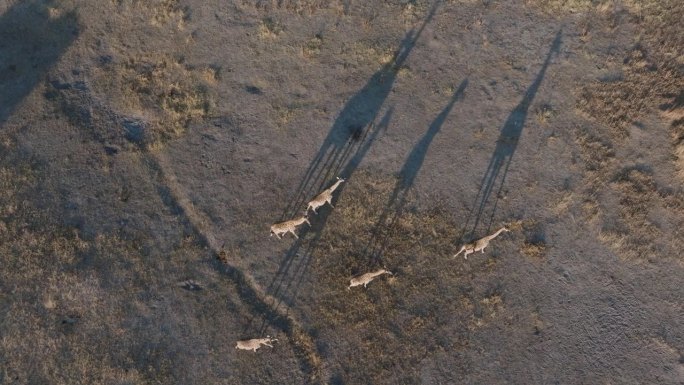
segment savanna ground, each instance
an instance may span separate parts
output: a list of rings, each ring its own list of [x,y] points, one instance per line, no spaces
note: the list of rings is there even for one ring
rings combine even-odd
[[[56,0],[0,0],[0,384],[684,384],[684,33],[684,4],[675,0],[380,1]],[[300,239],[268,237],[270,224],[303,214],[307,201],[339,177],[345,179],[334,199],[299,230]],[[461,244],[505,226],[510,227],[482,253],[451,259]],[[235,340],[267,336],[278,338],[274,346],[255,353],[235,350]],[[348,291],[349,277],[383,267],[394,272]]]

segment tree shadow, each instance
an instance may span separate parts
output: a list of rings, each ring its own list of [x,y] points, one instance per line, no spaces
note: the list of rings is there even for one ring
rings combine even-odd
[[[499,185],[486,228],[488,232],[491,228],[492,222],[509,167],[518,144],[530,106],[544,77],[553,54],[558,52],[561,44],[562,30],[559,30],[552,44],[541,69],[519,103],[510,114],[502,127],[487,169],[480,185],[473,207],[466,220],[460,241],[463,241],[470,228],[468,236],[469,240],[473,237],[482,217],[493,190],[498,181]]]
[[[0,17],[0,128],[4,125],[18,105],[34,88],[37,84],[43,80],[44,75],[58,60],[77,37],[80,31],[77,17],[74,11],[59,13],[58,8],[49,8],[53,1],[30,0],[17,2]]]
[[[291,197],[281,216],[281,221],[295,216],[307,199],[318,193],[344,166],[370,125],[376,118],[384,102],[392,89],[398,73],[421,35],[425,27],[432,19],[438,7],[438,2],[435,2],[419,29],[410,31],[406,34],[391,61],[381,67],[368,81],[343,107],[317,153],[311,162],[299,185]]]
[[[403,211],[409,191],[422,167],[423,163],[433,139],[440,130],[457,100],[462,99],[469,80],[465,79],[453,94],[449,102],[431,124],[420,140],[413,148],[407,157],[398,175],[397,181],[388,202],[371,232],[371,237],[363,253],[370,265],[378,264],[382,265],[382,255],[386,247],[387,241]]]

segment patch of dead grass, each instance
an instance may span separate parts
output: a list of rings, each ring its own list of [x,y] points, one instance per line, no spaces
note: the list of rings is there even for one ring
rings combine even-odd
[[[676,0],[627,2],[627,11],[636,24],[640,25],[642,34],[637,37],[634,45],[624,58],[621,78],[598,81],[583,87],[578,98],[578,108],[589,116],[610,128],[612,139],[619,140],[629,135],[629,127],[637,123],[648,114],[657,110],[659,104],[664,112],[663,116],[673,124],[681,114],[677,105],[677,99],[684,87],[684,79],[681,75],[681,66],[684,61],[684,38],[681,33],[681,21],[684,17],[684,4]],[[596,9],[600,12],[607,12],[616,6],[610,1]]]
[[[593,172],[604,170],[615,161],[615,152],[611,143],[610,142],[584,130],[579,130],[576,134],[576,142],[580,148],[580,156],[587,170]]]
[[[525,237],[520,247],[520,250],[525,256],[534,260],[541,260],[545,257],[547,245],[546,244],[544,232],[542,224],[537,221],[532,219],[529,219],[521,222],[521,230]]]
[[[347,7],[342,0],[284,0],[280,0],[276,1],[272,0],[259,0],[255,1],[251,0],[244,0],[240,2],[240,7],[254,9],[266,13],[277,11],[285,11],[300,15],[309,16],[323,10],[332,9],[341,12]]]
[[[320,52],[322,48],[323,44],[323,38],[321,35],[317,35],[307,41],[302,47],[302,54],[304,58],[308,59],[312,59],[316,57]]]
[[[585,203],[584,207],[586,215],[594,225],[598,227],[598,239],[613,249],[620,258],[638,261],[649,260],[670,255],[676,256],[679,249],[684,245],[681,239],[671,233],[672,229],[664,228],[652,219],[654,210],[664,210],[674,212],[680,212],[683,207],[681,193],[659,191],[658,187],[649,171],[638,167],[629,167],[618,171],[603,193],[615,200],[615,206],[611,211],[597,199],[588,199]]]
[[[526,5],[540,10],[545,13],[557,15],[580,13],[587,13],[591,12],[606,16],[613,15],[626,9],[633,12],[638,12],[642,10],[647,1],[639,0],[525,0]],[[649,0],[652,2],[658,1],[656,0]]]
[[[262,19],[260,23],[259,23],[257,35],[262,39],[275,39],[284,32],[283,26],[278,22],[272,18],[269,17]]]
[[[544,257],[546,248],[545,244],[525,241],[521,247],[521,252],[526,256],[535,259],[540,259]]]
[[[475,319],[480,326],[484,326],[504,311],[503,299],[497,291],[479,297],[457,283],[466,278],[459,267],[463,260],[448,258],[455,250],[454,240],[458,239],[460,228],[437,203],[429,209],[419,209],[412,191],[396,193],[395,200],[391,201],[397,183],[397,179],[366,171],[357,171],[346,184],[313,252],[312,269],[319,290],[311,319],[315,330],[334,330],[338,333],[353,336],[354,349],[338,356],[342,365],[356,368],[357,374],[350,374],[350,382],[384,383],[389,378],[404,378],[405,383],[419,383],[419,379],[411,367],[431,352],[447,348],[453,349],[463,345],[454,333],[454,329],[464,333],[472,327]],[[346,289],[350,277],[383,266],[393,271],[396,275],[379,277],[364,288]],[[484,273],[493,267],[483,263],[472,268]],[[380,257],[373,255],[372,250],[382,250]],[[399,373],[390,373],[391,368],[402,368]]]
[[[117,7],[123,12],[130,12],[141,15],[148,20],[150,24],[159,27],[172,23],[174,23],[178,30],[183,30],[186,23],[190,17],[190,13],[188,8],[180,5],[179,0],[110,0],[111,3]]]
[[[198,68],[185,64],[182,58],[175,58],[166,54],[146,53],[123,58],[120,62],[106,66],[96,75],[95,84],[99,92],[108,95],[116,110],[127,116],[142,117],[151,127],[150,132],[146,133],[145,141],[148,146],[179,137],[184,133],[190,123],[207,117],[213,105],[212,86],[219,80],[219,74],[216,68],[209,66]]]

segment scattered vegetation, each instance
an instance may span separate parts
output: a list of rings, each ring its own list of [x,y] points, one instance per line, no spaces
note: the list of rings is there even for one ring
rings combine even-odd
[[[135,13],[143,14],[147,17],[151,25],[160,26],[174,22],[179,30],[183,30],[185,24],[190,18],[189,8],[180,5],[178,0],[110,0],[112,4],[120,8],[133,9]]]
[[[219,73],[216,68],[209,66],[198,68],[184,63],[184,58],[152,53],[131,56],[117,63],[107,64],[96,80],[100,92],[109,94],[115,107],[124,115],[136,117],[144,117],[151,130],[145,134],[145,142],[149,145],[166,141],[181,136],[191,122],[203,119],[208,115],[213,105],[212,87],[219,79]]]
[[[326,1],[322,0],[241,0],[241,6],[246,8],[247,7],[256,9],[262,12],[270,12],[278,10],[283,10],[291,12],[298,15],[312,15],[321,10],[330,9],[335,9],[339,11],[345,10],[346,6],[343,0]]]
[[[284,30],[281,24],[274,20],[273,18],[268,17],[261,20],[258,29],[258,36],[263,39],[273,39],[279,36]]]
[[[313,58],[318,55],[323,45],[323,39],[322,35],[318,34],[305,44],[302,48],[302,54],[305,58],[309,59]]]
[[[614,249],[618,254],[628,259],[651,260],[657,256],[676,255],[682,242],[668,237],[669,232],[653,221],[653,212],[661,210],[681,209],[682,191],[674,190],[664,193],[662,188],[654,180],[648,167],[635,166],[621,169],[619,165],[632,161],[617,158],[615,148],[623,145],[630,134],[631,127],[641,127],[640,122],[660,110],[671,126],[675,159],[678,159],[682,140],[681,129],[682,104],[681,91],[684,87],[684,81],[679,72],[684,48],[678,20],[684,17],[684,6],[674,1],[629,3],[627,9],[619,12],[629,12],[634,22],[642,24],[644,31],[624,58],[620,76],[607,78],[585,86],[580,93],[578,100],[578,108],[607,128],[594,133],[583,128],[576,131],[576,139],[586,171],[587,190],[583,205],[588,218],[599,227],[599,238]],[[604,5],[595,10],[599,12],[615,11],[615,5]],[[606,185],[605,180],[613,181]]]
[[[551,105],[547,104],[542,104],[535,110],[535,114],[537,119],[539,123],[546,124],[556,115],[556,112]]]
[[[665,116],[676,119],[678,115],[676,110],[681,107],[681,100],[677,103],[677,98],[684,86],[684,80],[680,73],[681,59],[684,55],[684,40],[680,31],[680,22],[684,15],[684,7],[679,1],[658,1],[636,2],[629,7],[631,17],[644,27],[644,34],[637,38],[632,49],[623,60],[621,75],[616,78],[607,78],[584,87],[578,100],[578,107],[592,117],[613,129],[612,136],[617,139],[624,138],[629,135],[629,127],[634,124],[638,125],[640,118],[657,109],[658,105],[666,112]]]
[[[347,183],[313,252],[312,270],[320,291],[312,318],[314,330],[355,330],[354,334],[341,332],[354,347],[341,358],[343,367],[366,368],[345,373],[351,383],[386,383],[388,378],[403,376],[403,383],[420,383],[420,370],[415,364],[426,356],[444,349],[458,349],[468,342],[459,338],[459,333],[486,325],[504,311],[505,299],[495,290],[481,297],[456,283],[463,280],[462,259],[454,260],[449,257],[455,250],[460,228],[439,205],[423,211],[417,208],[415,197],[409,192],[404,202],[391,201],[396,179],[381,176],[372,172],[358,171]],[[345,289],[351,277],[384,266],[396,275],[374,280],[367,288],[350,292]],[[483,272],[488,268],[483,264],[470,267]],[[402,368],[398,375],[393,368]],[[335,340],[331,335],[325,338]]]

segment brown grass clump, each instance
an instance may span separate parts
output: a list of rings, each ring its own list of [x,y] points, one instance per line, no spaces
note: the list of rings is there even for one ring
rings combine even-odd
[[[661,106],[662,115],[671,122],[671,136],[673,141],[674,153],[676,160],[676,164],[678,171],[678,175],[683,183],[684,181],[684,90],[682,90],[672,101]]]
[[[675,148],[674,152],[677,159],[677,167],[679,171],[678,174],[681,180],[684,182],[684,138],[675,141]]]
[[[621,220],[617,227],[627,229],[623,234],[619,230],[603,235],[618,245],[621,254],[633,257],[652,258],[656,253],[656,241],[660,234],[660,230],[648,219],[649,211],[657,194],[652,176],[643,171],[636,169],[628,169],[619,174],[612,186],[618,193],[619,215]]]
[[[32,206],[24,197],[36,194],[37,173],[29,159],[3,159],[0,168],[0,223],[6,224],[0,234],[0,285],[3,289],[0,295],[0,306],[3,310],[3,330],[7,332],[0,341],[0,351],[16,359],[2,363],[3,377],[15,383],[42,383],[67,384],[87,382],[93,384],[146,382],[155,378],[163,381],[172,380],[162,368],[164,359],[151,357],[154,363],[146,369],[133,363],[141,352],[135,351],[134,335],[125,333],[129,301],[121,302],[116,299],[116,294],[134,299],[138,292],[131,283],[149,285],[155,277],[127,276],[129,285],[121,285],[113,296],[106,289],[108,284],[99,279],[97,272],[120,272],[138,263],[138,252],[130,242],[108,237],[98,237],[89,243],[81,239],[76,230],[52,225],[50,213]],[[120,351],[111,352],[111,341],[131,347]],[[122,256],[124,260],[107,258],[112,255]],[[4,166],[8,163],[17,168],[13,171]]]
[[[150,7],[153,14],[150,22],[154,25],[161,25],[172,21],[176,22],[179,29],[184,29],[184,23],[190,17],[187,8],[179,6],[179,0],[158,0],[152,2],[146,1],[143,3],[147,4],[152,3]]]
[[[649,96],[650,90],[644,87],[640,79],[630,78],[626,80],[612,83],[596,82],[584,88],[578,99],[578,106],[580,110],[611,128],[613,137],[617,139],[623,139],[629,136],[629,129],[634,124],[638,124],[638,120],[650,108]]]
[[[585,12],[593,9],[595,2],[590,0],[527,0],[526,3],[529,6],[537,7],[545,12],[553,14],[558,13],[568,13]]]
[[[605,16],[613,16],[617,13],[623,12],[626,9],[636,13],[660,0],[652,0],[648,1],[640,0],[525,0],[526,5],[536,8],[548,14],[559,15],[579,13],[588,13],[592,12]]]
[[[185,64],[182,58],[174,58],[165,54],[139,54],[125,59],[120,62],[107,66],[96,79],[96,83],[101,92],[107,92],[116,108],[125,115],[143,118],[150,126],[150,132],[146,133],[145,141],[147,145],[166,141],[181,136],[192,121],[206,118],[213,104],[211,87],[218,79],[218,72],[214,67],[197,68]]]
[[[588,202],[585,208],[591,212],[590,216],[594,218],[595,223],[603,223],[599,231],[599,239],[612,248],[622,258],[634,260],[649,260],[670,256],[677,256],[679,251],[684,244],[681,239],[677,239],[676,234],[672,235],[670,229],[653,220],[658,217],[653,213],[665,211],[680,213],[684,207],[682,193],[658,191],[658,187],[649,171],[634,167],[630,167],[618,172],[609,185],[608,194],[616,200],[614,209],[608,210],[606,206],[594,201]]]
[[[615,152],[610,143],[584,130],[578,130],[576,137],[576,142],[581,149],[580,156],[588,171],[593,172],[603,170],[608,166],[614,162]]]
[[[151,25],[160,26],[171,23],[175,23],[178,29],[182,30],[186,21],[190,18],[189,9],[180,5],[178,0],[110,0],[112,4],[120,8],[124,11],[142,15],[148,20]]]
[[[260,23],[258,29],[258,36],[263,39],[274,39],[280,35],[284,31],[282,25],[273,19],[269,17],[263,19]]]
[[[540,106],[535,110],[535,115],[539,123],[543,124],[547,124],[557,113],[550,104],[544,104]]]
[[[684,39],[681,33],[681,21],[684,16],[684,4],[675,0],[636,2],[629,6],[630,16],[643,27],[644,34],[639,37],[632,49],[623,60],[622,75],[618,78],[595,82],[583,88],[578,99],[578,108],[593,118],[613,129],[612,134],[615,139],[620,139],[629,135],[629,127],[634,124],[639,124],[639,120],[649,113],[656,110],[659,105],[670,111],[671,116],[677,116],[676,109],[677,102],[672,100],[677,98],[684,86],[684,80],[681,76],[680,69],[684,54]]]
[[[620,158],[616,154],[620,148],[631,144],[626,140],[635,126],[640,127],[642,121],[647,121],[659,111],[671,128],[674,157],[682,176],[684,152],[682,141],[682,93],[684,80],[681,76],[681,64],[684,57],[684,39],[680,31],[681,20],[684,15],[684,4],[677,1],[661,1],[627,2],[627,8],[619,9],[614,3],[598,7],[596,12],[603,15],[619,11],[633,23],[639,25],[642,31],[631,50],[625,55],[619,76],[591,83],[579,91],[578,108],[601,125],[594,131],[588,128],[577,129],[576,134],[580,157],[586,169],[583,207],[589,221],[595,226],[600,239],[622,257],[635,260],[651,260],[655,257],[677,256],[684,245],[674,229],[681,225],[681,219],[676,215],[682,211],[682,191],[657,184],[648,165],[621,168],[623,164],[631,164],[634,160]]]
[[[328,1],[330,0],[267,0],[243,0],[239,3],[241,7],[249,7],[264,12],[270,12],[278,10],[284,10],[299,15],[311,15],[321,10],[328,9],[334,9],[341,10],[345,8],[345,4],[340,0]]]
[[[546,248],[545,244],[525,241],[521,248],[521,252],[525,255],[531,258],[538,259],[543,258]]]
[[[323,43],[323,39],[321,35],[317,35],[305,43],[302,48],[302,54],[305,58],[310,59],[316,57],[319,53],[322,47]]]
[[[534,260],[540,260],[545,257],[546,247],[544,232],[541,224],[535,220],[529,219],[519,223],[516,227],[520,227],[525,237],[523,242],[520,247],[522,254]],[[513,230],[512,226],[508,227]]]
[[[597,228],[598,238],[611,248],[621,257],[633,260],[652,260],[655,256],[664,257],[677,255],[676,250],[683,245],[666,225],[654,223],[655,213],[661,211],[673,213],[682,212],[682,193],[674,190],[664,189],[658,186],[647,166],[620,167],[621,162],[629,162],[617,158],[612,146],[608,141],[586,131],[577,129],[576,141],[580,149],[580,157],[586,169],[582,206],[589,223]],[[538,254],[535,245],[524,245],[522,252],[531,255]],[[682,221],[673,217],[667,220],[676,223]]]

